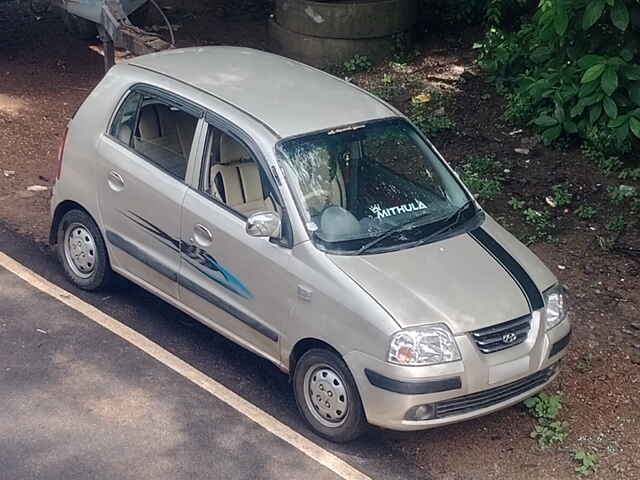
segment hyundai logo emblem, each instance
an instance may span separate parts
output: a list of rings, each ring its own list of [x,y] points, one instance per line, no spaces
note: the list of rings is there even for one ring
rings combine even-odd
[[[514,333],[507,333],[502,336],[502,342],[505,344],[510,344],[516,341],[517,339],[517,335]]]

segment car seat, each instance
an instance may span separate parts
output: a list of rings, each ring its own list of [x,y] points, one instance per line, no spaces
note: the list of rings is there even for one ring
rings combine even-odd
[[[143,106],[140,112],[136,134],[134,138],[134,148],[164,169],[178,177],[184,179],[197,121],[195,117],[179,110],[160,104],[149,104]]]
[[[241,214],[248,216],[259,211],[275,211],[270,197],[266,199],[258,166],[246,148],[240,143],[226,134],[222,134],[220,139],[219,156],[219,162],[211,167],[210,176],[211,193],[215,198]]]

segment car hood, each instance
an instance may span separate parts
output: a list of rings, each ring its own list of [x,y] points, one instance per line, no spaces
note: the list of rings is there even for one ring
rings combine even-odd
[[[534,254],[487,215],[484,223],[476,230],[422,246],[387,253],[357,256],[328,255],[332,261],[366,291],[390,314],[401,327],[440,322],[446,323],[455,334],[471,331],[520,317],[540,307],[540,293],[555,283],[557,279]]]

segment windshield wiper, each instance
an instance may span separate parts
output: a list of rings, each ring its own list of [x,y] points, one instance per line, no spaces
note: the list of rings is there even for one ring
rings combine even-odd
[[[433,232],[416,242],[415,246],[419,246],[424,244],[446,232],[452,229],[459,224],[461,215],[468,207],[472,202],[472,200],[469,200],[461,207],[455,212],[445,220],[446,225],[443,227]]]
[[[418,226],[420,220],[429,215],[428,213],[426,214],[420,215],[405,223],[396,226],[390,229],[380,236],[362,246],[356,253],[356,255],[360,255],[372,247],[394,234],[400,232],[410,230]],[[421,239],[417,244],[420,245],[445,232],[457,225],[462,214],[473,201],[474,200],[468,200],[464,205],[459,208],[453,213],[442,220],[446,225]]]

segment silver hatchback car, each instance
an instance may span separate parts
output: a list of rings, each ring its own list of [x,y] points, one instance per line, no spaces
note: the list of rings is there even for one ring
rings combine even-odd
[[[556,375],[570,338],[565,292],[540,260],[485,213],[433,146],[398,110],[355,86],[295,61],[260,51],[231,47],[180,49],[136,58],[113,67],[81,106],[70,123],[60,151],[58,178],[53,192],[51,241],[71,282],[87,290],[99,289],[119,273],[290,374],[299,412],[317,433],[334,441],[349,441],[362,433],[368,423],[395,430],[426,429],[483,415],[516,403],[544,388]]]

